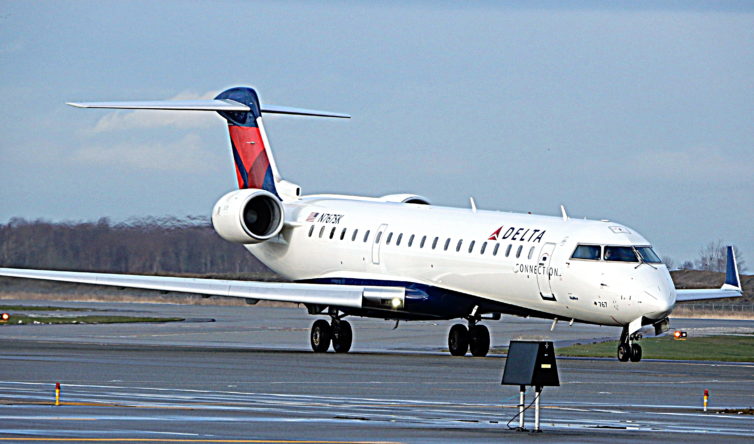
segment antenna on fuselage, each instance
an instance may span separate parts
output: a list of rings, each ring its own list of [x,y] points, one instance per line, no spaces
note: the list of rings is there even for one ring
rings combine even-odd
[[[472,212],[476,213],[477,211],[477,207],[475,201],[473,197],[471,197],[469,198],[472,211]]]
[[[568,216],[565,209],[564,205],[560,205],[560,207],[562,215],[563,220],[566,221],[568,220]]]

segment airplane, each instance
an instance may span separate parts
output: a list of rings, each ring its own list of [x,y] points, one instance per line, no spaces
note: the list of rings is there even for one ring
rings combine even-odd
[[[676,289],[667,268],[644,237],[630,227],[609,220],[571,219],[561,205],[561,217],[480,210],[471,199],[470,208],[454,208],[431,205],[426,198],[413,194],[392,194],[379,197],[322,194],[304,196],[300,186],[282,179],[278,171],[263,124],[263,113],[338,118],[350,118],[346,114],[261,104],[256,91],[250,87],[236,87],[221,92],[214,100],[68,103],[77,108],[202,111],[218,112],[227,122],[238,188],[219,198],[212,211],[212,226],[224,240],[241,244],[269,268],[292,282],[282,283],[0,268],[0,275],[9,276],[240,298],[253,305],[260,300],[282,301],[303,304],[311,315],[321,315],[311,326],[310,341],[313,352],[349,352],[354,336],[347,316],[373,317],[396,321],[465,319],[466,323],[453,324],[448,333],[448,350],[452,356],[486,356],[490,348],[490,331],[481,321],[498,320],[504,315],[553,319],[552,329],[560,321],[622,327],[617,354],[619,361],[640,361],[643,353],[638,341],[646,330],[661,334],[669,329],[669,315],[677,302],[742,296],[742,290],[732,247],[727,247],[726,280],[720,289],[690,290]]]

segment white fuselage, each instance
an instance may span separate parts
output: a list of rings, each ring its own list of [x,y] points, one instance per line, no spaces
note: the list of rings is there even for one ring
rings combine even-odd
[[[310,196],[285,204],[286,226],[276,238],[246,248],[274,271],[294,281],[318,280],[345,283],[356,281],[412,283],[463,294],[524,309],[539,316],[607,325],[625,325],[641,316],[659,320],[669,313],[675,302],[675,289],[665,264],[571,259],[576,245],[623,246],[650,246],[649,242],[633,230],[612,222],[400,203],[341,196]]]

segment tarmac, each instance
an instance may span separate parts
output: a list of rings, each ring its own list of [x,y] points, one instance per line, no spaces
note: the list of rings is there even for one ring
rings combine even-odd
[[[0,327],[0,442],[308,442],[378,442],[445,443],[467,441],[623,442],[644,439],[682,440],[686,442],[749,441],[754,434],[754,416],[716,413],[721,408],[746,408],[754,405],[754,363],[683,361],[644,360],[638,363],[621,363],[614,359],[558,358],[561,387],[546,387],[542,394],[542,433],[518,432],[506,425],[517,413],[518,387],[500,385],[505,358],[494,352],[487,358],[450,357],[444,349],[450,322],[406,322],[394,329],[393,321],[353,318],[354,346],[349,354],[313,354],[308,343],[309,328],[314,319],[302,308],[247,307],[51,302],[33,301],[38,305],[88,307],[102,313],[184,317],[188,321],[177,323],[93,325],[33,325]],[[619,329],[562,323],[550,332],[551,322],[505,316],[499,321],[485,321],[492,331],[493,347],[505,347],[511,339],[554,340],[556,347],[603,338],[617,338]],[[697,332],[739,334],[754,331],[752,321],[675,320],[671,326]],[[710,390],[709,412],[702,412],[703,390]],[[55,382],[61,382],[61,405],[55,407]],[[526,428],[533,428],[533,408],[526,412]],[[5,300],[2,305],[31,304]],[[533,392],[527,392],[527,404],[533,400]]]

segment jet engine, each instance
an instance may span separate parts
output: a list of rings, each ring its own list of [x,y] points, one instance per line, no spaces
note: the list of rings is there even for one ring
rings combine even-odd
[[[265,241],[277,235],[282,229],[284,222],[284,208],[281,201],[274,195],[267,191],[259,189],[242,189],[228,193],[218,200],[213,209],[212,222],[215,230],[221,237],[230,242],[246,244],[253,244]]]

